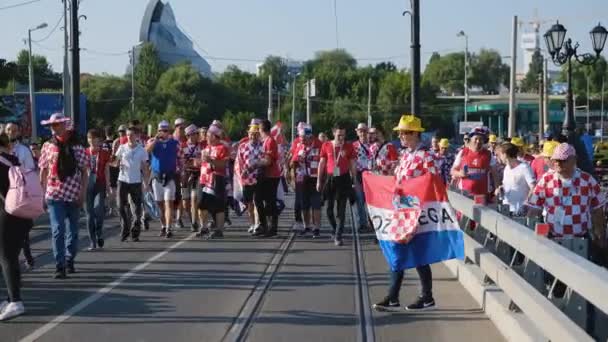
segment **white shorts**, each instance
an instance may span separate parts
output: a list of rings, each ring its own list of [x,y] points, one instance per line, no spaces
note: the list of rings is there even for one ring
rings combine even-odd
[[[154,195],[154,200],[157,202],[161,202],[174,201],[175,199],[176,189],[175,182],[172,180],[168,182],[166,186],[162,186],[164,185],[155,178],[152,182],[152,187]]]

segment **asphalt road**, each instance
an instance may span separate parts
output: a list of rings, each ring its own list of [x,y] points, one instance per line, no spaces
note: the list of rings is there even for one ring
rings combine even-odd
[[[107,243],[104,251],[82,252],[77,258],[78,273],[66,280],[52,280],[54,268],[50,247],[48,228],[44,223],[32,232],[32,242],[37,265],[33,270],[24,274],[24,297],[27,314],[11,321],[0,323],[0,341],[113,341],[271,341],[502,341],[498,331],[454,278],[440,265],[433,266],[438,310],[419,314],[403,313],[384,314],[370,312],[370,305],[384,296],[388,282],[385,263],[379,250],[367,236],[361,239],[361,269],[369,288],[364,287],[356,272],[359,261],[352,236],[348,234],[343,247],[334,247],[326,231],[322,240],[291,235],[291,210],[286,209],[281,222],[281,236],[273,239],[253,239],[247,236],[245,218],[233,218],[234,226],[227,229],[225,240],[205,241],[194,236],[186,229],[177,232],[175,237],[169,240],[157,237],[160,224],[152,224],[151,231],[142,233],[142,242],[119,242],[117,219],[107,221]],[[407,274],[401,300],[405,303],[415,297],[418,285],[415,271]],[[83,249],[88,246],[84,224],[81,239]]]

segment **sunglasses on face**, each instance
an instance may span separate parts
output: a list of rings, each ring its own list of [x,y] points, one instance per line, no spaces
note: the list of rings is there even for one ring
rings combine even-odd
[[[400,131],[399,135],[401,136],[402,135],[412,135],[416,132],[410,131]]]

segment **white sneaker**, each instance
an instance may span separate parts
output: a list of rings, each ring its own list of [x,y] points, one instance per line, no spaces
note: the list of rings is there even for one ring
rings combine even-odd
[[[255,230],[255,225],[250,225],[249,230],[248,228],[248,233],[253,233]]]
[[[2,313],[3,312],[5,307],[9,304],[9,302],[5,300],[6,301],[1,302],[0,305],[0,313]]]
[[[0,314],[0,321],[2,321],[10,319],[21,315],[25,313],[23,302],[12,302],[7,305],[4,308]]]
[[[304,226],[302,222],[295,222],[293,226],[293,229],[297,231],[300,231],[304,229]]]

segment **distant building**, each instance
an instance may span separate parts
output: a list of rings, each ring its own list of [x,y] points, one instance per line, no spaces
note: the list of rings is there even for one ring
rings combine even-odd
[[[194,49],[192,40],[178,27],[172,8],[168,3],[164,3],[160,0],[151,0],[146,8],[142,21],[139,38],[140,42],[148,42],[153,44],[156,48],[159,57],[162,62],[170,65],[174,65],[188,60],[203,75],[207,77],[211,77],[212,73],[209,63],[197,52]],[[136,50],[136,56],[138,55]]]

